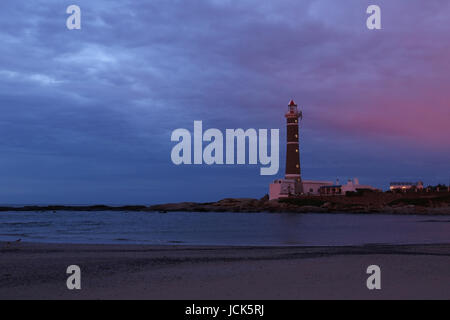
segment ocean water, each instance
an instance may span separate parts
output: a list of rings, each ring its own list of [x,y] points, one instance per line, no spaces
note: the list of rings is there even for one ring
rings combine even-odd
[[[450,217],[440,216],[402,216],[386,215],[316,214],[242,213],[188,213],[184,212],[162,213],[127,212],[81,212],[60,211],[56,212],[0,212],[0,241],[13,241],[19,239],[30,242],[55,243],[135,244],[180,245],[206,245],[271,246],[285,245],[322,246],[377,244],[417,244],[450,243]]]

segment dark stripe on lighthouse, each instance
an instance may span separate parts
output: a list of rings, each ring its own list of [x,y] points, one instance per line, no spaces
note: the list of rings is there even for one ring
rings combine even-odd
[[[299,149],[299,128],[298,121],[300,114],[297,109],[297,106],[293,100],[289,104],[289,109],[285,116],[287,120],[287,142],[286,165],[285,178],[288,179],[296,180],[297,182],[301,182],[301,177]]]

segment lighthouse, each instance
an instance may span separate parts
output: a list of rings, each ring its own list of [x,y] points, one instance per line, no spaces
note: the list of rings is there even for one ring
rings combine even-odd
[[[295,182],[295,193],[300,194],[303,192],[302,187],[300,161],[299,134],[299,122],[302,118],[302,112],[298,110],[298,106],[292,99],[288,105],[288,110],[286,114],[285,114],[287,130],[286,160],[285,175],[285,180],[291,180]]]
[[[287,131],[286,150],[286,159],[285,178],[275,180],[269,186],[269,200],[274,200],[292,197],[323,195],[344,195],[348,192],[355,192],[358,190],[377,190],[376,188],[366,185],[360,185],[357,178],[351,180],[345,185],[339,185],[331,181],[305,180],[301,178],[300,158],[299,137],[299,121],[302,120],[302,112],[298,110],[297,104],[292,99],[288,105],[288,109],[285,115]]]
[[[286,134],[287,138],[286,143],[286,159],[285,178],[276,180],[269,186],[269,199],[271,200],[296,196],[303,194],[303,185],[301,177],[300,160],[299,135],[299,122],[302,118],[302,112],[298,110],[298,106],[292,99],[288,105],[288,109],[285,115],[286,121]]]

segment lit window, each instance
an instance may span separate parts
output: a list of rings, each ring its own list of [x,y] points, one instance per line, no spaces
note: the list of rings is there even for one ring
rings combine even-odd
[[[297,154],[299,152],[297,148],[296,151]]]

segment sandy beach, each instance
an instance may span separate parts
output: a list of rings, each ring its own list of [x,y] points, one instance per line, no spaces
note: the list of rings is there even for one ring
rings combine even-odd
[[[340,247],[212,247],[121,245],[66,245],[60,244],[0,243],[0,299],[257,299],[450,299],[450,244],[432,245],[380,245]],[[366,286],[366,268],[372,264],[380,265],[382,273],[382,289],[378,291],[369,291]],[[80,266],[82,290],[69,291],[66,286],[66,267],[74,264]]]

